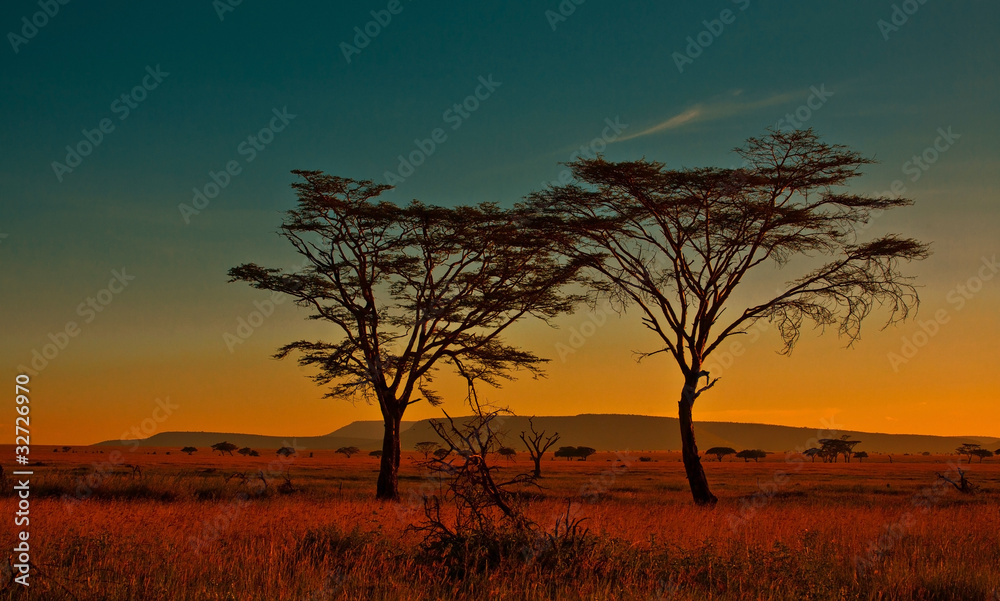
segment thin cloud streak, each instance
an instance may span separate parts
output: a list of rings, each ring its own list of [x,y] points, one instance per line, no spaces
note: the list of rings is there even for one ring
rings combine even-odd
[[[781,104],[794,100],[798,95],[791,93],[784,93],[754,102],[737,102],[727,99],[697,104],[651,127],[633,134],[618,138],[617,143],[649,135],[679,128],[694,123],[707,122],[727,118],[752,112],[767,107]],[[728,97],[739,96],[743,91],[737,91],[728,95]]]

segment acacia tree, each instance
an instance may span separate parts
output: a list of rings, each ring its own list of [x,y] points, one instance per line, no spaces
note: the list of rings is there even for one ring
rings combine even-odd
[[[714,168],[667,169],[663,163],[644,160],[615,163],[599,158],[577,160],[570,164],[576,183],[548,188],[529,197],[539,219],[559,223],[568,236],[562,250],[569,256],[585,259],[594,273],[593,291],[610,298],[619,309],[637,308],[644,326],[656,336],[658,347],[639,356],[667,353],[679,367],[683,381],[678,407],[684,466],[695,503],[708,506],[716,503],[699,458],[693,423],[695,400],[717,382],[706,369],[706,361],[722,343],[764,319],[775,325],[784,342],[783,353],[791,352],[805,323],[835,327],[852,343],[860,337],[862,321],[880,306],[887,311],[887,324],[905,319],[919,302],[915,289],[900,270],[901,262],[925,258],[929,248],[916,240],[887,235],[863,241],[861,227],[874,213],[911,204],[909,199],[856,195],[840,189],[872,161],[842,146],[825,144],[810,130],[786,132],[772,130],[736,149],[746,165],[736,169]],[[803,256],[816,263],[803,269],[774,294],[760,295],[758,287],[741,286],[753,275],[788,265],[791,259]]]
[[[964,455],[968,456],[970,465],[971,464],[973,455],[974,457],[975,451],[981,448],[981,445],[977,443],[964,443],[956,449],[956,453],[960,456]]]
[[[424,442],[419,442],[414,445],[415,450],[423,454],[425,459],[428,460],[431,453],[439,447],[438,443],[431,441],[422,441]]]
[[[717,456],[719,462],[722,462],[724,456],[736,454],[738,452],[734,449],[729,447],[713,447],[704,452],[707,455],[713,455]]]
[[[762,459],[766,457],[766,452],[762,450],[758,449],[752,449],[748,450],[743,450],[737,453],[735,457],[744,459],[745,463],[752,459],[755,463]]]
[[[229,270],[231,281],[245,281],[255,288],[286,293],[311,311],[310,318],[331,324],[340,340],[333,342],[300,340],[281,347],[275,356],[280,359],[297,352],[299,364],[319,369],[313,379],[320,385],[332,385],[326,397],[360,397],[378,402],[384,421],[383,451],[377,485],[377,499],[397,500],[400,453],[400,424],[407,407],[422,399],[435,406],[443,400],[430,386],[437,367],[448,363],[469,381],[480,380],[494,386],[520,368],[538,376],[545,359],[504,341],[502,335],[509,326],[531,315],[546,321],[572,308],[579,298],[561,293],[562,285],[571,281],[580,267],[555,252],[552,237],[535,232],[521,210],[506,210],[491,204],[453,208],[429,206],[415,201],[404,207],[378,199],[390,186],[332,176],[315,171],[295,171],[303,180],[292,185],[298,196],[298,207],[288,212],[279,232],[306,260],[301,270],[290,272],[247,264]]]
[[[533,418],[529,418],[529,425],[530,433],[523,431],[520,433],[520,437],[529,453],[529,455],[534,464],[533,478],[541,478],[541,463],[542,457],[546,451],[557,443],[560,438],[558,431],[547,436],[545,431],[537,431],[533,423]]]
[[[220,455],[228,453],[231,457],[234,451],[238,449],[237,445],[224,441],[211,445],[211,448],[215,451],[220,453]]]

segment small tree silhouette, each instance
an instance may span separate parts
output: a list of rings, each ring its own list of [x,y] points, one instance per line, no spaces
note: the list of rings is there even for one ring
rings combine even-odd
[[[382,454],[382,450],[374,450],[369,453],[369,456],[380,458]]]
[[[244,456],[251,456],[253,452],[254,451],[250,448],[248,447],[244,447],[236,451],[240,454]]]
[[[228,454],[232,456],[234,451],[238,449],[237,445],[224,441],[212,445],[212,449],[217,452],[221,454]]]
[[[514,461],[516,456],[516,451],[512,448],[503,446],[498,449],[497,453],[508,460],[508,462]]]
[[[197,452],[197,448],[190,446],[186,446],[181,449],[181,452],[188,454],[189,456],[196,452]]]
[[[975,452],[981,448],[981,445],[976,443],[964,443],[956,449],[956,453],[960,456],[965,455],[969,457],[969,463],[973,462],[972,461],[972,457],[975,456]]]
[[[426,462],[429,458],[432,453],[441,446],[437,443],[432,441],[423,441],[415,444],[414,447],[416,451],[422,453]]]
[[[533,417],[528,419],[529,423],[530,434],[525,431],[520,432],[520,438],[524,443],[534,464],[534,469],[533,474],[534,478],[541,478],[541,462],[543,454],[558,441],[560,437],[558,431],[547,437],[544,430],[538,432],[534,426]]]
[[[280,448],[275,453],[280,456],[287,457],[297,454],[294,448],[285,446]]]
[[[853,456],[859,460],[859,461],[863,462],[863,459],[867,458],[870,456],[864,451],[854,452]]]
[[[576,457],[576,447],[570,446],[565,446],[557,449],[554,453],[554,457],[559,458],[565,458],[569,460]]]
[[[336,449],[336,453],[342,454],[349,458],[355,454],[360,453],[360,449],[355,446],[347,446]]]
[[[994,454],[993,452],[987,449],[975,449],[970,453],[974,456],[978,457],[980,463],[986,458],[992,457]],[[971,457],[970,460],[971,463]]]
[[[758,449],[753,449],[749,450],[743,450],[737,453],[735,457],[744,459],[745,462],[747,462],[751,459],[755,461],[755,464],[760,459],[766,457],[766,452],[762,450]]]
[[[713,447],[704,452],[707,455],[713,455],[717,456],[719,462],[723,461],[723,457],[729,455],[733,455],[737,453],[735,449],[728,447]]]

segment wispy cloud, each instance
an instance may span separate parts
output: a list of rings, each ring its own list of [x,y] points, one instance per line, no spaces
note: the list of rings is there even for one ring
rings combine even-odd
[[[755,101],[741,101],[737,98],[742,95],[742,90],[736,90],[725,95],[704,103],[699,103],[648,128],[626,136],[620,137],[617,141],[625,141],[649,135],[677,129],[690,124],[713,121],[753,112],[763,108],[786,103],[796,98],[798,94],[790,93],[777,94],[770,97]]]

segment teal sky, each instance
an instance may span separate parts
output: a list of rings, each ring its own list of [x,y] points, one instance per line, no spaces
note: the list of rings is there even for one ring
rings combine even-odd
[[[893,2],[790,3],[749,1],[612,3],[587,0],[557,23],[547,11],[560,11],[558,1],[447,3],[409,1],[349,63],[341,47],[391,2],[301,2],[282,5],[246,0],[220,18],[211,0],[189,3],[69,2],[25,43],[7,41],[0,51],[3,159],[0,174],[0,310],[4,343],[0,363],[9,376],[76,313],[78,304],[107,285],[112,270],[124,268],[136,278],[43,375],[54,381],[53,402],[69,414],[105,407],[100,377],[74,383],[74,373],[113,374],[122,361],[232,360],[220,337],[262,294],[226,282],[226,269],[245,261],[291,266],[296,258],[273,232],[293,200],[290,169],[320,169],[345,177],[381,179],[439,127],[447,136],[390,198],[444,204],[494,201],[509,204],[557,177],[575,150],[607,132],[607,118],[628,126],[603,152],[616,161],[644,156],[676,166],[736,165],[730,149],[808,103],[814,88],[829,93],[805,121],[829,141],[848,145],[881,161],[856,185],[859,192],[885,191],[899,179],[918,206],[878,224],[935,242],[935,257],[917,269],[932,299],[945,296],[957,273],[974,273],[979,258],[997,251],[999,154],[997,109],[1000,6],[992,2],[926,2],[886,38],[877,22],[892,20]],[[306,331],[299,314],[287,307],[239,352],[241,361],[264,361],[273,347]],[[187,224],[178,208],[234,160],[241,171]],[[60,183],[52,167],[106,118],[115,127]],[[239,145],[272,122],[275,109],[295,116],[250,163]],[[676,55],[727,9],[732,21],[680,72]],[[0,8],[0,30],[17,34],[39,9],[38,3],[16,0]],[[445,112],[475,93],[482,77],[500,83],[454,130]],[[158,66],[166,75],[124,119],[119,99]],[[955,134],[914,182],[911,159],[938,141],[940,128]],[[161,382],[143,398],[172,393],[168,382]],[[124,399],[128,388],[112,388],[107,398]],[[340,425],[334,413],[320,431]]]

